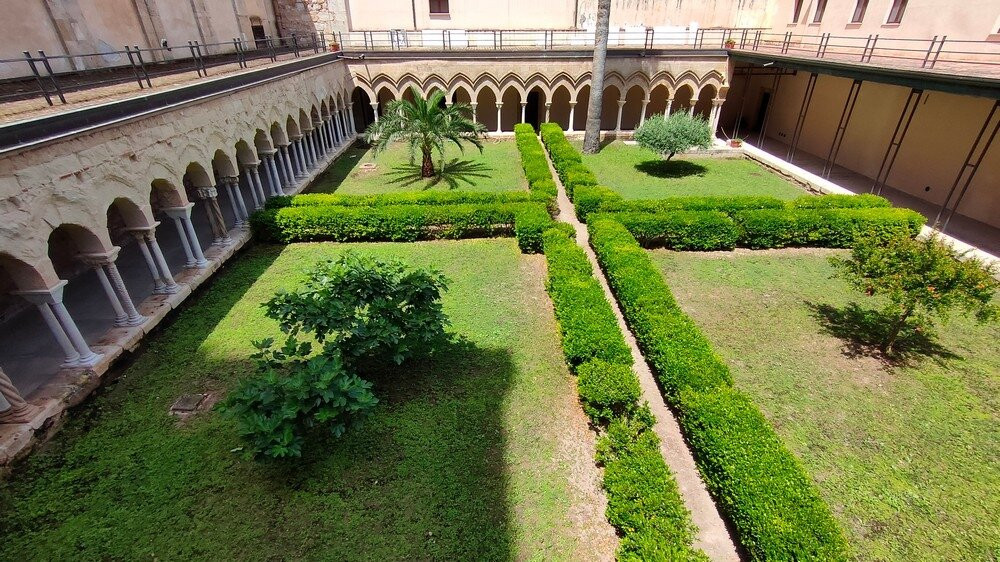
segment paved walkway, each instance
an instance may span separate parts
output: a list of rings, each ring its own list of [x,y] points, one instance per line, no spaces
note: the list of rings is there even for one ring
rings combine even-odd
[[[732,535],[701,478],[693,457],[684,439],[676,418],[664,401],[658,385],[638,346],[635,338],[627,324],[593,251],[589,244],[589,234],[585,225],[576,218],[574,208],[550,160],[549,167],[558,189],[559,220],[571,224],[576,232],[576,241],[584,249],[616,317],[619,326],[631,351],[634,362],[633,369],[639,378],[643,396],[657,420],[652,430],[659,436],[661,453],[677,481],[681,495],[698,529],[694,545],[715,561],[739,561],[740,557]]]

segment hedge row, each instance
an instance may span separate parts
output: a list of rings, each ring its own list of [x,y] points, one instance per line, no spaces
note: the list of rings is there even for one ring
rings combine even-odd
[[[494,203],[490,204],[422,205],[399,205],[376,207],[329,205],[285,207],[257,212],[250,219],[256,236],[263,240],[283,243],[324,240],[345,242],[350,241],[413,241],[417,240],[515,235],[522,250],[526,252],[539,252],[541,248],[541,234],[553,224],[544,203]]]
[[[555,123],[543,123],[540,127],[540,132],[545,146],[570,199],[574,201],[576,189],[581,186],[597,186],[596,177],[590,169],[583,164],[581,155],[567,140],[560,126]]]
[[[547,287],[554,305],[567,361],[578,376],[578,388],[584,408],[594,424],[608,429],[599,441],[597,459],[604,467],[604,486],[608,498],[607,519],[619,532],[621,540],[617,555],[619,560],[707,560],[703,553],[691,547],[695,531],[674,479],[661,454],[658,437],[650,430],[654,420],[648,408],[639,406],[641,391],[638,380],[631,368],[632,358],[610,306],[584,252],[572,239],[572,232],[553,228],[544,233],[544,251],[547,259],[549,276]]]
[[[733,389],[729,370],[694,323],[681,311],[658,270],[626,228],[608,217],[594,217],[589,226],[592,244],[630,325],[664,389],[666,397],[679,413],[680,421],[708,487],[737,530],[741,544],[754,560],[846,560],[848,556],[846,539],[799,461],[788,451],[765,418],[747,396]]]
[[[687,196],[648,200],[625,200],[620,197],[608,198],[601,202],[596,210],[603,212],[628,212],[659,213],[677,211],[718,211],[731,215],[741,211],[763,209],[825,209],[848,208],[882,208],[891,207],[890,202],[884,198],[870,194],[860,195],[827,195],[817,196],[807,195],[788,201],[766,196]]]
[[[515,125],[514,129],[516,145],[520,153],[522,166],[531,191],[554,199],[557,193],[556,185],[552,177],[544,151],[536,136],[533,127],[529,124],[524,123]]]
[[[873,233],[884,236],[904,232],[912,236],[917,235],[925,221],[924,217],[915,211],[899,208],[809,208],[761,209],[741,211],[728,215],[718,211],[695,211],[681,210],[654,214],[635,212],[604,213],[603,211],[589,215],[591,221],[610,216],[625,226],[644,247],[665,247],[680,250],[727,250],[740,246],[760,249],[800,246],[846,248],[852,246],[858,233]]]
[[[438,205],[540,202],[547,204],[555,199],[546,193],[517,191],[511,192],[480,192],[456,190],[454,191],[427,191],[391,193],[372,195],[351,195],[332,193],[311,193],[292,196],[283,196],[275,197],[267,201],[265,209],[273,209],[294,206],[353,206],[376,207],[403,205]]]

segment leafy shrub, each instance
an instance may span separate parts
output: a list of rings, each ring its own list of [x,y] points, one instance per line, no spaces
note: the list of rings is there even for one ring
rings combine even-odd
[[[996,269],[971,256],[960,254],[934,236],[919,241],[904,235],[886,239],[868,234],[858,237],[849,259],[831,258],[839,276],[845,279],[856,289],[870,296],[884,296],[888,301],[883,310],[883,317],[889,320],[880,347],[887,355],[893,355],[895,344],[900,336],[928,330],[933,327],[935,315],[946,321],[950,311],[954,308],[975,316],[978,321],[985,322],[996,318],[1000,313],[1000,308],[991,301],[1000,287],[1000,282],[995,278]]]
[[[553,163],[570,199],[574,201],[576,188],[583,186],[597,186],[597,180],[592,171],[582,163],[582,156],[568,141],[559,125],[554,123],[543,123],[540,127],[542,137]]]
[[[600,285],[592,274],[592,268],[583,250],[558,229],[550,229],[543,234],[543,246],[548,265],[548,290],[553,302],[562,338],[562,346],[568,364],[573,368],[593,359],[600,359],[607,362],[628,365],[632,364],[631,354],[618,327],[617,321]]]
[[[810,208],[814,209],[833,208],[884,208],[893,206],[888,200],[882,197],[872,194],[865,193],[856,195],[840,194],[831,194],[819,196],[810,196],[800,197],[790,202],[790,206],[796,208]]]
[[[608,423],[614,418],[630,415],[636,407],[641,397],[639,381],[629,365],[623,364],[611,364],[599,359],[594,359],[579,366],[577,371],[578,379],[578,390],[583,403],[584,410],[595,423]]]
[[[557,194],[557,189],[552,177],[544,151],[535,134],[534,130],[530,124],[523,123],[515,125],[515,140],[521,156],[522,166],[532,192],[538,192],[553,197]]]
[[[728,250],[734,248],[740,236],[740,231],[736,224],[727,215],[717,211],[676,211],[662,214],[628,213],[619,213],[612,216],[625,227],[646,248],[663,247],[679,250]]]
[[[542,234],[554,224],[552,218],[544,207],[535,205],[524,208],[515,215],[514,228],[514,234],[522,253],[538,253],[542,251]]]
[[[351,195],[332,193],[310,193],[291,196],[282,196],[271,198],[267,203],[264,209],[276,209],[284,207],[329,206],[353,206],[376,207],[403,205],[443,205],[466,204],[489,204],[535,202],[548,203],[553,197],[544,193],[516,191],[496,193],[454,190],[456,191],[429,191],[390,193],[371,195]]]
[[[677,404],[681,414],[681,425],[694,452],[702,475],[716,500],[737,529],[741,543],[754,560],[846,560],[848,556],[846,539],[803,467],[787,449],[749,397],[731,388],[721,387],[707,392],[683,391]]]
[[[773,197],[763,196],[684,196],[650,200],[605,200],[598,209],[602,212],[626,212],[659,213],[675,211],[718,211],[729,214],[739,211],[753,209],[783,209],[786,203],[781,200]]]
[[[619,194],[608,188],[603,186],[581,185],[575,189],[573,200],[577,218],[582,222],[586,222],[588,216],[610,202],[617,202],[623,200]]]
[[[678,153],[683,152],[695,147],[705,149],[710,148],[712,143],[712,133],[711,128],[707,121],[700,116],[692,116],[683,111],[673,113],[668,118],[658,114],[646,120],[635,132],[634,138],[640,146],[662,155],[668,160]]]
[[[884,239],[907,233],[911,236],[917,235],[925,221],[923,216],[913,210],[894,208],[851,208],[847,209],[796,209],[774,210],[769,209],[737,212],[733,217],[742,229],[740,244],[754,248],[777,248],[791,246],[809,246],[847,248],[852,246],[859,233],[871,233]]]
[[[337,349],[332,347],[318,355],[310,357],[311,345],[307,342],[297,342],[294,333],[289,335],[282,349],[272,350],[273,339],[255,342],[258,373],[242,379],[219,406],[221,412],[236,422],[238,432],[245,441],[248,454],[279,458],[301,456],[305,434],[314,428],[324,426],[335,436],[340,437],[350,423],[360,420],[377,404],[370,383],[349,372]]]
[[[398,364],[417,353],[428,352],[444,339],[447,322],[440,300],[442,292],[447,290],[447,280],[437,271],[409,268],[400,261],[384,262],[372,257],[346,251],[340,258],[319,263],[311,270],[304,285],[295,291],[278,293],[265,304],[268,317],[278,320],[282,330],[288,333],[302,331],[312,334],[319,343],[331,342],[349,364],[356,360],[386,358]]]

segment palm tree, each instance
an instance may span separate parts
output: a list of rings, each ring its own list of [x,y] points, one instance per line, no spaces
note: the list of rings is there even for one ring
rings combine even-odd
[[[601,112],[603,104],[603,95],[609,26],[611,0],[598,0],[596,23],[594,52],[590,94],[586,124],[583,152],[589,154],[598,153],[600,146],[600,132]]]
[[[410,88],[414,101],[399,100],[389,103],[383,116],[365,131],[365,140],[373,146],[376,154],[398,140],[409,142],[411,161],[418,147],[422,154],[421,177],[428,178],[436,175],[431,153],[436,149],[442,158],[446,142],[452,141],[463,151],[462,140],[473,144],[482,152],[483,146],[478,136],[486,130],[484,126],[471,120],[472,110],[470,105],[463,103],[443,104],[444,94],[438,90],[425,99],[415,87]]]

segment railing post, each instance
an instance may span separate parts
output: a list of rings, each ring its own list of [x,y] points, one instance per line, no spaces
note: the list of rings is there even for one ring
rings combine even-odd
[[[50,106],[54,105],[49,94],[42,81],[40,75],[33,59],[28,51],[23,51],[23,54],[31,69],[34,76],[35,80],[47,103]]]
[[[760,30],[756,30],[753,45],[753,50],[756,51],[758,50],[760,42],[762,35],[762,31]]]
[[[704,29],[697,29],[696,32],[694,44],[694,48],[700,48],[703,40],[704,33]]]
[[[929,68],[933,69],[943,49],[947,36],[942,36],[941,40],[935,53],[933,58],[930,62]]]
[[[141,50],[137,45],[134,45],[134,50],[136,54],[140,67],[142,73],[146,82],[147,86],[151,88],[151,84],[150,80],[149,75],[145,67],[144,61]]]
[[[138,70],[135,63],[134,57],[129,45],[125,45],[125,50],[134,77],[140,87],[140,89],[144,89],[144,86]]]
[[[503,50],[503,30],[500,30],[499,33],[499,50]]]
[[[875,34],[872,40],[871,46],[869,50],[867,60],[863,62],[870,62],[876,48],[876,44],[879,38],[879,34]]]
[[[202,76],[201,72],[201,68],[198,62],[193,42],[189,40],[188,44],[192,60],[196,67],[196,71],[199,77]]]
[[[790,43],[792,36],[792,32],[786,32],[782,44],[781,50],[781,54],[787,54]]]
[[[368,45],[368,36],[367,32],[363,31],[362,32],[364,43],[364,48],[365,50],[369,50]]]
[[[319,50],[319,45],[317,35],[314,31],[311,35],[314,54],[318,54]]]
[[[298,42],[296,34],[293,33],[291,37],[293,46],[294,55],[297,59],[300,55]]]
[[[63,104],[67,103],[63,93],[49,62],[48,59],[43,50],[37,50],[48,75],[49,80],[53,86],[60,100]]]
[[[921,67],[924,68],[928,63],[936,45],[938,39],[938,35],[935,35],[931,40],[929,45],[926,51]]]
[[[741,49],[745,49],[746,45],[747,35],[747,29],[744,28],[741,33],[740,47]]]

